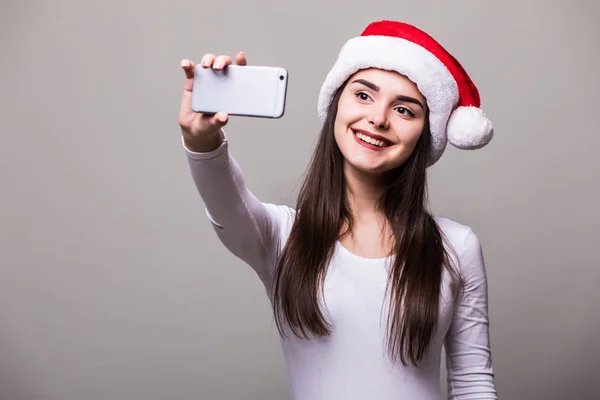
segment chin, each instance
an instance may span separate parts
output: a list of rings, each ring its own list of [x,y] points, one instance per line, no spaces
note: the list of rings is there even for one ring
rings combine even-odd
[[[365,162],[367,160],[354,160],[346,158],[347,166],[353,169],[364,173],[376,175],[381,175],[391,170],[395,167],[393,166],[382,164],[376,164]]]
[[[382,174],[392,170],[403,164],[406,160],[399,154],[388,154],[382,157],[383,154],[372,154],[366,153],[361,150],[356,151],[351,148],[342,152],[345,160],[349,167],[362,172],[376,174]]]

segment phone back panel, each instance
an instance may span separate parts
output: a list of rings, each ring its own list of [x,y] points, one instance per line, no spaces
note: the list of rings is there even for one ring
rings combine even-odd
[[[284,114],[288,77],[288,73],[284,68],[255,66],[243,66],[231,65],[220,71],[216,71],[211,68],[196,67],[193,85],[191,106],[193,111],[207,113],[226,112],[231,115],[235,115],[274,118],[279,118]]]

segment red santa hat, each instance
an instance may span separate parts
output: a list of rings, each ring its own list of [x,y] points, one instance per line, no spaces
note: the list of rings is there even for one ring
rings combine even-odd
[[[429,166],[438,161],[445,149],[447,142],[460,149],[478,149],[489,143],[493,136],[493,127],[491,122],[480,108],[480,98],[478,90],[459,62],[429,35],[415,27],[405,23],[393,21],[379,21],[370,24],[360,36],[348,40],[342,48],[334,65],[328,74],[322,86],[318,101],[319,118],[324,121],[336,90],[353,74],[361,69],[376,68],[395,71],[405,76],[416,84],[419,90],[426,99],[429,110],[429,123],[432,138],[429,161]]]

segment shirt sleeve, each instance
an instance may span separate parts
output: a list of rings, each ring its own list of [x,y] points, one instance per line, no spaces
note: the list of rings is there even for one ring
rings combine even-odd
[[[489,331],[487,278],[482,250],[479,240],[469,227],[459,258],[461,279],[455,303],[453,319],[445,339],[446,365],[448,376],[448,400],[469,400],[473,399],[482,400],[497,400],[491,356]]]
[[[193,180],[205,206],[205,212],[217,235],[227,249],[254,269],[265,284],[269,284],[279,245],[279,230],[281,213],[276,206],[263,203],[255,197],[247,187],[240,167],[230,154],[228,150],[228,142],[226,137],[220,147],[210,152],[199,153],[190,150],[183,144]]]

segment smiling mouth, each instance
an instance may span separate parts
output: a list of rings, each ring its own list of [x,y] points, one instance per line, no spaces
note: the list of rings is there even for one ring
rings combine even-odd
[[[376,147],[383,148],[391,146],[390,142],[384,139],[377,139],[358,131],[354,130],[352,130],[352,131],[356,138],[360,140],[361,141]]]

